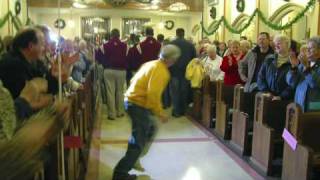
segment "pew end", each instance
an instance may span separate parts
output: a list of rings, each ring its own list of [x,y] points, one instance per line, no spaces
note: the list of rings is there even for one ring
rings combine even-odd
[[[282,179],[286,180],[293,179],[305,180],[314,179],[320,179],[320,144],[317,138],[320,136],[320,122],[319,120],[320,116],[320,112],[309,112],[303,113],[301,109],[298,104],[292,103],[287,106],[286,123],[285,127],[296,139],[298,143],[296,148],[294,151],[286,142],[284,147]],[[314,173],[315,169],[319,174]]]
[[[252,150],[252,156],[250,160],[254,167],[265,175],[277,176],[281,176],[281,161],[283,154],[283,141],[281,137],[282,132],[285,125],[286,106],[288,105],[289,101],[272,101],[271,96],[260,92],[256,94],[255,101],[255,107],[253,127]]]
[[[215,128],[213,132],[215,134],[221,138],[226,140],[230,140],[231,138],[231,125],[232,127],[231,120],[232,114],[230,110],[232,110],[233,101],[234,87],[232,86],[228,86],[224,85],[222,81],[218,81],[216,87],[216,121]]]

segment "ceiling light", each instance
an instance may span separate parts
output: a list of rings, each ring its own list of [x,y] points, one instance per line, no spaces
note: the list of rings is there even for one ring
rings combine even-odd
[[[155,4],[157,4],[161,1],[159,0],[154,0],[150,3]]]
[[[164,22],[160,22],[158,25],[159,29],[164,29],[165,25],[165,23]]]
[[[80,2],[73,2],[73,4],[72,4],[74,8],[76,8],[83,9],[89,7],[85,4]]]
[[[182,11],[190,9],[189,8],[187,5],[181,2],[178,2],[174,3],[169,6],[169,10],[172,11],[177,11],[175,12]]]
[[[156,5],[152,5],[151,8],[153,10],[155,10],[159,8],[160,7]]]

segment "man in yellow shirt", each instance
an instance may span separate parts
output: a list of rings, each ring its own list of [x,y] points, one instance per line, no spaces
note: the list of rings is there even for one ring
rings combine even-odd
[[[137,178],[136,175],[132,175],[128,174],[144,151],[146,151],[148,147],[146,147],[147,143],[151,142],[157,130],[156,123],[153,115],[158,116],[161,121],[165,123],[168,119],[162,107],[162,94],[170,79],[170,74],[168,68],[176,62],[180,55],[180,49],[174,45],[167,45],[162,48],[160,55],[160,59],[148,62],[142,65],[142,66],[131,80],[130,86],[125,94],[125,106],[132,123],[132,134],[130,139],[129,139],[127,152],[123,158],[119,162],[114,169],[113,180],[133,180]]]

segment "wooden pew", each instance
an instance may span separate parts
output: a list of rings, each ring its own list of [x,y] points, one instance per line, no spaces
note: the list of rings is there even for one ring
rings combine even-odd
[[[219,137],[228,140],[231,138],[231,121],[229,111],[232,107],[233,101],[234,86],[226,86],[222,81],[218,81],[216,85],[216,122],[214,132]]]
[[[254,105],[254,101],[253,94],[251,93],[244,93],[244,89],[242,85],[241,86],[240,84],[235,86],[234,93],[232,119],[232,134],[230,144],[234,151],[235,150],[238,154],[243,155],[250,155],[251,153],[252,141],[252,134]]]
[[[274,175],[281,176],[281,163],[276,166],[272,163],[276,162],[275,160],[281,161],[283,149],[283,141],[281,137],[282,132],[285,124],[286,107],[289,102],[285,101],[272,101],[270,96],[266,94],[259,92],[255,98],[255,107],[253,128],[252,155],[250,161],[256,169],[265,175]]]
[[[319,173],[316,178],[312,171],[315,169],[320,171],[320,145],[319,141],[320,133],[320,112],[311,112],[303,113],[298,104],[292,103],[287,106],[286,128],[295,138],[298,142],[296,150],[292,150],[290,146],[286,142],[284,145],[283,158],[283,162],[282,179],[285,180],[297,179],[302,180],[316,179],[320,179]]]
[[[208,76],[204,79],[203,83],[203,87],[202,112],[202,119],[201,123],[207,128],[211,128],[212,120],[214,117],[215,119],[215,113],[214,111],[213,113],[213,107],[215,107],[216,95],[216,82],[211,82],[209,77]],[[215,112],[215,108],[214,110]]]

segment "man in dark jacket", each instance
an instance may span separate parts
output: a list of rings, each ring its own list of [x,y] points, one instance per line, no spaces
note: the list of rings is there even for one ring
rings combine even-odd
[[[181,51],[181,55],[176,64],[171,67],[170,70],[172,78],[171,77],[170,85],[170,89],[172,97],[173,109],[172,115],[176,117],[178,117],[184,115],[187,108],[189,102],[191,89],[190,84],[186,79],[185,76],[186,68],[188,64],[192,59],[196,57],[196,51],[194,45],[184,39],[184,35],[185,35],[184,29],[180,28],[176,29],[176,34],[177,38],[171,43],[179,47]]]
[[[48,93],[52,94],[56,94],[58,90],[58,83],[57,78],[52,76],[48,71],[44,72],[40,71],[35,64],[37,60],[42,58],[44,54],[44,35],[39,29],[28,28],[23,30],[17,34],[13,41],[13,47],[14,51],[10,53],[3,57],[0,63],[0,79],[2,80],[3,84],[10,92],[13,98],[17,98],[24,87],[26,82],[36,77],[41,77],[45,78],[48,82]]]
[[[275,49],[276,53],[271,55],[267,56],[261,68],[259,73],[257,82],[259,91],[263,91],[269,93],[273,96],[272,100],[289,100],[293,98],[294,92],[293,88],[287,84],[286,79],[287,72],[291,69],[289,54],[290,39],[283,35],[279,35],[274,38],[275,45]]]
[[[239,63],[238,69],[241,80],[245,82],[244,91],[247,92],[252,92],[256,90],[257,90],[257,80],[259,71],[263,63],[266,56],[274,53],[273,49],[270,46],[270,37],[268,33],[266,32],[260,32],[258,38],[258,45],[247,53],[247,54]]]
[[[147,27],[145,31],[146,37],[146,39],[137,46],[137,48],[140,52],[142,57],[142,63],[144,63],[153,60],[157,60],[159,57],[160,50],[161,48],[161,44],[153,37],[154,35],[154,31],[151,27]]]

